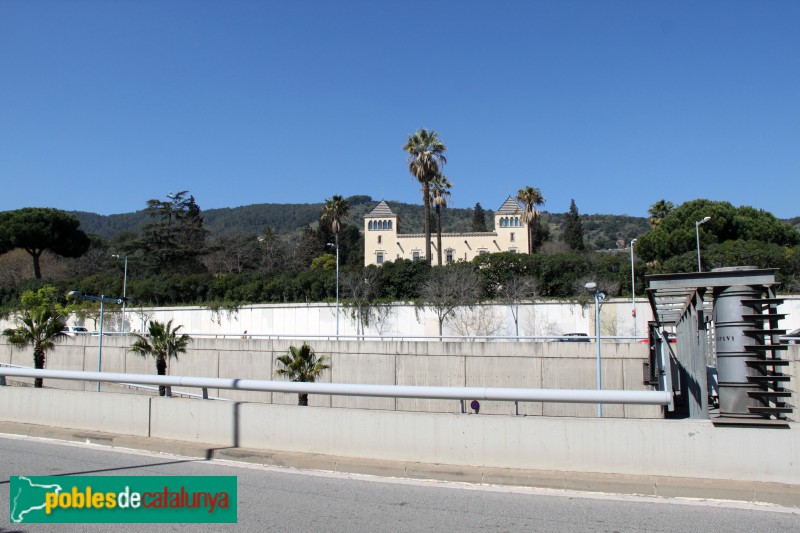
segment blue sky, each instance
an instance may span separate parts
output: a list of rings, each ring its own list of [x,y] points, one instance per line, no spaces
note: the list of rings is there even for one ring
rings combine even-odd
[[[800,2],[786,1],[427,1],[339,1],[1,0],[0,13],[0,211],[36,205],[111,214],[142,210],[148,198],[164,198],[169,191],[190,190],[204,209],[263,203],[316,203],[337,193],[420,203],[419,187],[407,170],[402,144],[418,128],[436,129],[449,149],[445,173],[454,183],[451,206],[496,208],[522,185],[539,187],[547,200],[544,210],[564,213],[573,197],[581,212],[645,216],[648,207],[662,197],[677,203],[701,197],[758,207],[784,218],[799,216],[800,133]]]

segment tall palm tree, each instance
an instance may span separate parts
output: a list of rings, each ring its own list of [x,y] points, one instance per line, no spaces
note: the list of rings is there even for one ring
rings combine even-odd
[[[283,355],[275,360],[284,366],[275,370],[275,374],[287,376],[289,380],[296,382],[314,382],[320,375],[323,371],[331,367],[324,362],[328,359],[324,356],[317,358],[313,349],[305,342],[300,349],[294,346],[289,346],[289,354]],[[308,406],[308,393],[298,393],[298,405],[303,406]]]
[[[339,195],[335,195],[330,198],[325,200],[325,205],[323,206],[321,220],[331,225],[331,229],[335,236],[337,249],[338,247],[338,237],[342,224],[349,216],[350,205],[348,201]]]
[[[172,327],[172,319],[165,324],[157,321],[150,321],[148,328],[148,336],[134,333],[136,339],[129,350],[144,357],[151,356],[155,358],[157,375],[166,375],[167,363],[169,359],[173,358],[177,360],[179,354],[186,353],[187,346],[191,341],[191,337],[187,334],[178,334],[182,326]],[[165,396],[167,389],[163,386],[159,386],[159,396]]]
[[[673,203],[662,199],[653,204],[648,211],[649,215],[648,220],[651,228],[655,228],[660,224],[661,220],[667,216],[675,207]]]
[[[519,190],[516,199],[523,204],[524,209],[522,217],[526,223],[528,228],[528,254],[534,254],[535,230],[536,221],[542,216],[537,208],[545,203],[545,199],[539,188],[534,188],[527,186]]]
[[[452,184],[447,177],[438,172],[431,181],[430,184],[431,202],[435,205],[436,219],[438,265],[442,266],[442,246],[441,239],[442,235],[441,224],[441,208],[447,206],[447,198],[451,195],[450,191]]]
[[[21,349],[33,345],[34,366],[37,369],[44,369],[46,362],[46,353],[54,348],[55,341],[64,337],[65,319],[54,309],[50,307],[40,307],[23,310],[21,317],[17,318],[18,327],[4,330],[3,335],[7,337],[9,343]],[[34,378],[34,388],[43,388],[43,378]]]
[[[434,176],[441,172],[441,168],[447,162],[444,154],[447,150],[446,146],[440,141],[438,133],[432,130],[421,129],[409,137],[407,142],[402,149],[408,153],[408,164],[410,173],[422,184],[424,211],[424,224],[426,240],[426,260],[430,265],[432,261],[431,252],[430,199],[430,183]]]

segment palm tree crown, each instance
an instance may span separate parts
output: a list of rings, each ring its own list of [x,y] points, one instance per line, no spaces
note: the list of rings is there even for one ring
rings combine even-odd
[[[323,371],[331,367],[324,362],[328,359],[325,356],[317,357],[313,349],[306,342],[299,348],[292,346],[289,347],[289,353],[276,358],[277,362],[284,366],[275,370],[275,374],[285,376],[290,380],[296,382],[314,382]],[[308,405],[308,393],[300,393],[298,396],[298,405]]]
[[[424,223],[426,239],[426,260],[430,264],[432,259],[431,254],[430,202],[430,183],[436,174],[440,173],[443,166],[446,162],[446,158],[444,154],[448,149],[439,139],[438,133],[432,130],[420,129],[414,134],[409,136],[407,142],[402,149],[408,153],[408,165],[410,173],[422,184],[424,211]]]
[[[648,221],[651,227],[654,228],[658,226],[663,218],[665,218],[675,207],[673,203],[662,199],[653,204],[648,211],[649,216]]]
[[[34,368],[44,370],[46,361],[46,353],[54,348],[55,341],[65,337],[63,330],[65,326],[65,318],[49,305],[48,307],[36,307],[24,310],[18,320],[18,327],[4,330],[3,335],[7,337],[9,343],[19,348],[25,348],[33,345],[34,357]],[[34,387],[41,388],[43,383],[42,378],[35,378]]]
[[[187,346],[191,341],[191,337],[187,334],[178,334],[182,326],[172,327],[172,319],[165,324],[157,321],[150,321],[148,328],[149,335],[134,333],[136,340],[128,350],[144,357],[151,356],[156,359],[156,369],[158,375],[166,375],[167,361],[172,358],[177,359],[179,354],[186,353]],[[159,389],[162,396],[166,394],[166,389],[162,385]]]
[[[342,223],[349,217],[350,206],[348,201],[339,195],[335,195],[330,198],[325,200],[325,204],[322,210],[322,220],[330,224],[332,232],[338,237],[338,233],[340,232]]]
[[[541,215],[537,207],[545,204],[545,199],[539,188],[535,188],[528,186],[519,189],[516,199],[523,204],[524,210],[522,218],[526,223],[528,227],[529,254],[533,253],[534,240],[535,234],[535,224]]]

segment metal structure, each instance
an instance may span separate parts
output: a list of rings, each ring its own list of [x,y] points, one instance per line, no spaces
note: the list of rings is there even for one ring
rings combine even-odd
[[[596,341],[596,378],[598,391],[602,390],[602,369],[601,346],[600,315],[600,303],[606,299],[606,293],[602,291],[598,290],[596,282],[589,282],[584,285],[587,290],[593,297],[595,301],[595,319]],[[598,418],[602,418],[602,403],[598,403],[597,409],[597,413]]]
[[[655,319],[650,325],[651,350],[646,382],[663,390],[675,390],[679,416],[694,418],[709,418],[709,378],[716,368],[719,385],[719,416],[712,418],[716,424],[753,425],[785,425],[792,408],[785,401],[792,394],[786,387],[791,378],[780,371],[789,363],[778,356],[787,347],[778,343],[778,336],[786,332],[778,328],[778,321],[785,317],[777,312],[782,300],[776,297],[775,269],[758,269],[754,267],[732,267],[700,273],[655,275],[647,276],[647,294]],[[675,329],[678,342],[670,343],[665,332]]]
[[[208,388],[272,392],[319,394],[334,395],[431,399],[517,401],[659,405],[669,405],[672,401],[672,393],[668,391],[643,391],[552,389],[533,389],[486,387],[452,387],[351,384],[256,380],[244,379],[192,377],[184,376],[161,376],[157,375],[32,369],[0,367],[0,376],[110,382],[116,383],[190,387],[202,388],[206,399]]]
[[[104,307],[105,303],[114,303],[122,305],[128,301],[132,301],[132,299],[107,297],[105,295],[97,296],[85,295],[78,291],[70,291],[67,297],[74,299],[78,299],[86,301],[96,301],[100,302],[100,311],[99,334],[98,347],[97,368],[98,374],[101,370],[102,362],[102,357],[103,337],[104,333],[103,329],[104,323]],[[98,379],[96,392],[100,392],[100,382]]]

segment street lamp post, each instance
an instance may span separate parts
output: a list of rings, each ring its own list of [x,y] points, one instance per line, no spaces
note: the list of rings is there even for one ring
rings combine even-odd
[[[699,226],[709,221],[711,218],[709,215],[702,219],[703,220],[695,222],[696,228],[697,255],[698,263],[698,272],[702,272],[701,259],[700,245],[699,236]]]
[[[633,329],[633,336],[636,337],[636,319],[635,296],[635,280],[634,257],[634,246],[638,239],[635,238],[630,241],[631,270],[632,299],[632,307]]]
[[[339,338],[339,309],[340,305],[339,296],[339,255],[338,232],[336,235],[336,240],[335,244],[331,243],[326,243],[330,246],[335,247],[336,253],[336,337]]]
[[[111,303],[124,304],[126,298],[117,298],[105,297],[104,295],[98,296],[83,295],[80,291],[70,291],[67,297],[88,301],[100,301],[100,317],[99,330],[98,353],[97,371],[101,372],[102,358],[103,331],[104,321],[104,303]],[[100,392],[100,381],[98,381],[96,390]]]
[[[594,282],[587,282],[584,287],[593,295],[595,302],[596,343],[597,349],[596,361],[597,369],[597,389],[602,390],[601,354],[600,308],[600,302],[606,299],[606,293],[597,289],[597,284]],[[602,403],[598,403],[597,408],[598,417],[602,417]]]
[[[120,332],[124,332],[125,328],[126,308],[126,291],[127,277],[128,261],[128,257],[126,254],[124,257],[124,268],[123,291],[122,318],[122,324],[120,328]],[[111,256],[117,259],[121,259],[121,255],[115,254]]]

